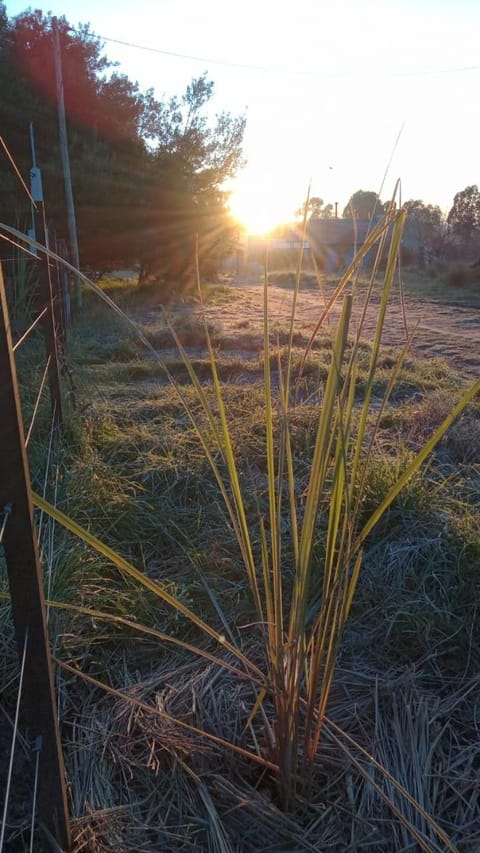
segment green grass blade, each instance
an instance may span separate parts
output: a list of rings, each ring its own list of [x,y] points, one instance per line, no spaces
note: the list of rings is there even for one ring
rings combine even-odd
[[[318,424],[316,440],[309,482],[300,542],[299,560],[302,572],[306,571],[310,561],[319,502],[329,460],[329,448],[331,444],[333,435],[332,427],[335,414],[335,404],[341,384],[341,377],[340,372],[346,347],[352,304],[351,296],[347,296],[344,301],[331,363],[327,380]]]
[[[352,467],[351,481],[353,486],[356,482],[357,476],[370,407],[377,367],[379,354],[387,307],[389,302],[403,230],[405,219],[405,211],[400,211],[393,228],[387,264],[374,337],[370,359],[369,369],[361,412],[357,439]]]
[[[169,593],[157,583],[146,576],[111,548],[47,501],[37,493],[33,492],[32,497],[34,505],[36,506],[85,543],[106,558],[124,574],[133,579],[160,598],[184,616],[206,634],[231,652],[249,671],[253,670],[257,676],[262,677],[262,673],[251,661],[232,645],[220,634],[174,596]]]
[[[247,674],[244,670],[240,670],[228,662],[219,658],[202,648],[186,642],[174,636],[166,634],[153,628],[117,615],[82,606],[64,602],[47,600],[45,606],[60,610],[63,610],[93,619],[106,622],[131,629],[141,634],[177,647],[190,652],[207,660],[215,665],[227,670],[238,677],[250,681],[254,680],[254,676],[251,672]],[[0,598],[10,600],[9,594],[0,592]],[[259,686],[263,683],[258,681]]]
[[[295,278],[295,283],[292,296],[292,305],[291,309],[287,351],[287,362],[285,374],[285,394],[287,411],[290,399],[291,381],[292,363],[293,341],[295,328],[296,310],[300,286],[301,275],[303,263],[304,245],[306,240],[307,224],[308,205],[310,198],[311,187],[309,183],[305,204],[301,232],[301,237],[300,248],[297,254],[297,262]]]
[[[220,426],[218,426],[214,413],[190,360],[173,327],[168,324],[172,335],[206,416],[227,471],[232,492],[233,502],[230,498],[225,481],[206,441],[204,433],[180,387],[172,378],[172,384],[182,403],[193,427],[199,439],[218,484],[233,526],[252,591],[259,621],[264,622],[263,609],[260,596],[249,529],[233,450],[214,356],[208,329],[206,331],[215,394],[220,417]]]
[[[278,664],[276,671],[282,671],[281,659],[283,643],[283,607],[282,580],[280,560],[281,543],[280,516],[280,506],[277,507],[275,455],[271,376],[271,368],[269,354],[269,329],[268,294],[268,256],[266,252],[263,294],[264,375],[265,432],[266,440],[267,474],[271,555],[270,571],[267,578],[271,577],[272,591],[268,593],[273,602],[273,611],[272,616],[274,620],[275,654]],[[281,472],[279,472],[279,502],[281,491]]]

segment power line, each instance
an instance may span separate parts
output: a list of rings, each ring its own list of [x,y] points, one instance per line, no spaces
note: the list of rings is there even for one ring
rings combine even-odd
[[[181,53],[113,38],[98,34],[98,38],[107,42],[172,58],[199,62],[244,70],[258,71],[282,75],[322,77],[337,79],[353,77],[371,77],[378,78],[415,77],[465,73],[480,71],[480,65],[462,66],[446,68],[428,69],[421,69],[413,71],[371,72],[367,71],[336,72],[295,69],[285,69],[266,66],[233,62],[228,60]]]
[[[121,45],[174,58],[196,61],[204,63],[213,64],[245,70],[253,70],[267,72],[274,70],[265,66],[251,65],[233,62],[226,60],[210,58],[180,53],[170,51],[111,38],[99,34],[98,37],[104,41]]]

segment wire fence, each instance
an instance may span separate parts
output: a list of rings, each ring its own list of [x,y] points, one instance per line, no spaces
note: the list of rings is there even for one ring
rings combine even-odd
[[[31,205],[34,241],[24,246],[4,235],[9,247],[7,263],[10,291],[8,295],[0,262],[0,427],[2,438],[0,445],[0,562],[0,570],[5,566],[11,605],[12,618],[19,656],[19,668],[14,717],[11,721],[11,740],[1,739],[2,752],[8,756],[0,833],[0,853],[14,845],[20,833],[25,849],[40,850],[39,834],[54,851],[70,848],[70,827],[63,762],[58,726],[57,706],[48,632],[48,613],[46,609],[41,561],[43,531],[52,548],[52,524],[44,525],[42,515],[36,530],[27,450],[35,430],[39,433],[39,413],[43,412],[44,435],[48,437],[43,487],[44,498],[50,480],[55,438],[63,422],[62,374],[67,375],[66,362],[67,327],[71,321],[70,284],[68,274],[60,259],[67,259],[66,244],[48,231],[42,195],[29,190],[4,139],[0,135],[0,144]],[[28,771],[24,768],[23,777],[30,775],[31,802],[23,802],[22,815],[30,815],[19,827],[11,817],[15,781],[15,757],[20,744],[27,759]],[[17,363],[26,353],[31,387],[32,359],[28,360],[29,347],[40,377],[27,429],[17,375]],[[44,345],[44,357],[39,356],[38,341],[40,332]],[[47,387],[51,406],[44,405]],[[57,259],[51,260],[50,248],[54,248]],[[24,787],[18,796],[25,800]],[[0,705],[8,720],[9,713]]]
[[[1,517],[0,526],[0,545],[2,544],[4,532],[10,515],[12,510],[12,504],[8,504],[4,506]]]
[[[11,724],[11,742],[1,742],[8,759],[0,836],[0,853],[4,853],[20,834],[27,850],[40,850],[40,835],[52,849],[70,849],[70,829],[63,761],[58,728],[55,688],[51,659],[42,571],[40,559],[42,518],[37,532],[35,525],[27,450],[34,431],[38,429],[40,411],[44,412],[43,425],[48,448],[43,483],[45,493],[48,485],[55,437],[62,423],[62,403],[61,365],[65,357],[65,312],[60,311],[52,264],[46,259],[39,264],[39,302],[35,316],[14,343],[2,270],[0,264],[0,376],[0,405],[2,440],[0,454],[0,542],[6,568],[13,621],[20,661],[14,720]],[[41,378],[36,392],[27,430],[25,429],[18,381],[16,360],[20,351],[32,343],[34,355],[38,356],[38,334],[42,330],[45,353],[43,364],[38,365]],[[21,742],[28,759],[23,769],[20,796],[25,800],[25,777],[30,775],[27,786],[31,801],[22,804],[22,827],[15,818],[9,822],[15,790],[15,756]],[[45,393],[48,386],[50,403],[46,416]]]

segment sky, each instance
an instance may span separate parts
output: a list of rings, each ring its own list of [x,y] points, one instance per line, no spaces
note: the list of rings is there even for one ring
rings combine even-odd
[[[50,0],[44,5],[40,0],[32,6],[66,17],[72,25],[89,22],[93,31],[105,39],[105,54],[144,89],[153,87],[159,98],[181,94],[190,80],[206,71],[215,84],[214,110],[248,115],[243,148],[247,164],[231,187],[231,210],[253,231],[263,232],[279,222],[290,221],[305,197],[310,180],[312,194],[339,205],[340,213],[356,189],[381,191],[382,201],[391,197],[397,179],[401,179],[402,199],[418,198],[449,211],[455,193],[472,184],[480,184],[480,0],[276,0],[135,0]],[[5,0],[9,18],[25,10],[29,3]],[[120,45],[108,39],[130,42],[151,50]]]

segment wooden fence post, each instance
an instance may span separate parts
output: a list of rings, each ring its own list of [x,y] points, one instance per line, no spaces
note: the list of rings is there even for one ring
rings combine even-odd
[[[23,650],[25,638],[28,629],[28,644],[25,664],[22,708],[30,739],[42,738],[39,762],[38,821],[63,849],[70,849],[70,829],[64,771],[56,710],[54,684],[47,628],[42,575],[36,536],[28,466],[5,291],[2,271],[0,266],[0,419],[2,440],[0,444],[0,507],[11,504],[12,510],[4,532],[3,544],[7,568],[15,633],[19,650]]]
[[[67,330],[65,295],[63,284],[63,271],[59,261],[53,262],[53,277],[52,281],[54,298],[54,315],[56,323],[56,331],[57,339],[61,352],[61,359],[65,359],[66,352]],[[58,254],[57,240],[54,236],[52,241],[54,245],[56,254]]]
[[[40,258],[39,281],[39,291],[41,303],[48,308],[43,321],[43,329],[46,353],[50,360],[48,370],[48,381],[52,411],[57,427],[62,425],[63,417],[61,391],[60,372],[58,358],[59,352],[56,329],[56,306],[54,296],[53,265],[48,255]],[[45,226],[43,204],[38,201],[38,210],[35,215],[37,237],[48,249],[48,232]]]

